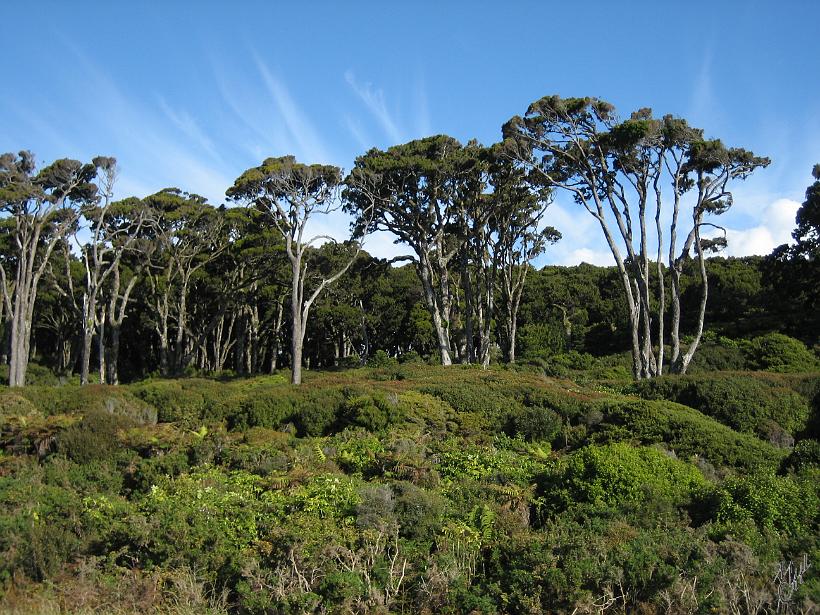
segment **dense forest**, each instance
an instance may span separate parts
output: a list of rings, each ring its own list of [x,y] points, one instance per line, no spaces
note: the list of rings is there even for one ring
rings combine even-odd
[[[488,146],[437,135],[361,154],[347,174],[337,167],[273,156],[238,176],[221,206],[173,186],[143,198],[119,196],[115,158],[60,159],[40,169],[30,151],[0,155],[0,265],[3,387],[0,391],[0,611],[12,613],[400,613],[811,613],[820,605],[820,301],[820,164],[797,216],[792,242],[765,256],[726,258],[720,216],[732,207],[732,188],[770,161],[706,136],[684,120],[641,109],[623,120],[602,100],[548,96],[503,125],[501,142]],[[611,250],[613,266],[534,266],[562,236],[549,217],[554,199],[570,197],[580,216],[591,216]],[[375,232],[390,232],[407,256],[381,260],[367,253],[367,238]]]

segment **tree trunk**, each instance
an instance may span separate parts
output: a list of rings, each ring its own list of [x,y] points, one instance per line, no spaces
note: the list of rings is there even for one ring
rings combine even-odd
[[[119,385],[118,370],[118,360],[120,344],[120,325],[112,321],[110,328],[110,343],[107,350],[106,365],[107,374],[106,379],[107,384],[112,385]]]

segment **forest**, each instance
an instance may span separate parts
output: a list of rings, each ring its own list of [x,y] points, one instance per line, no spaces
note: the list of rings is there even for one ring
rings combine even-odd
[[[820,164],[811,171],[790,243],[765,256],[721,257],[728,240],[719,218],[733,206],[733,190],[771,161],[713,138],[679,118],[640,109],[623,118],[603,99],[545,96],[501,126],[499,142],[488,146],[440,134],[362,153],[347,173],[335,166],[273,156],[237,176],[222,205],[173,186],[142,198],[119,195],[116,158],[60,159],[40,167],[30,151],[0,155],[0,613],[25,613],[813,613],[820,605]],[[612,254],[612,265],[535,266],[562,237],[549,208],[559,198],[593,221]],[[388,233],[407,255],[383,260],[366,252],[373,233]]]

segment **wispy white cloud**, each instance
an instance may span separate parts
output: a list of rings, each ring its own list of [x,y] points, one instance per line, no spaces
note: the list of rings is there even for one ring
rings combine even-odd
[[[84,110],[85,116],[77,120],[94,126],[98,132],[106,135],[105,148],[118,157],[121,170],[120,182],[117,188],[118,196],[129,196],[123,187],[130,187],[144,193],[174,186],[201,194],[214,202],[221,202],[226,189],[233,181],[222,164],[207,153],[206,160],[191,151],[189,133],[184,140],[174,139],[167,122],[179,127],[164,111],[159,116],[152,107],[134,102],[100,66],[93,62],[76,46],[66,42],[69,51],[76,57],[76,63],[83,76],[84,88],[95,93],[95,106]],[[181,115],[176,118],[184,123]]]
[[[217,151],[212,140],[204,133],[194,118],[185,111],[175,111],[166,101],[163,96],[159,96],[159,105],[166,117],[181,131],[202,149],[212,156],[212,157],[221,162],[221,157]]]
[[[302,111],[293,99],[288,89],[282,81],[276,78],[261,59],[257,57],[255,59],[257,68],[274,103],[292,139],[297,145],[304,162],[311,163],[329,163],[333,161],[319,135],[309,118]]]
[[[381,126],[387,137],[391,140],[392,144],[402,143],[405,139],[402,132],[397,126],[396,122],[387,107],[383,90],[379,88],[374,88],[373,84],[369,82],[362,84],[358,82],[352,70],[345,71],[345,80],[357,96],[359,97]]]
[[[363,152],[369,150],[373,145],[373,141],[366,135],[359,122],[348,115],[344,115],[344,119],[345,125],[348,130],[356,141],[358,146]]]

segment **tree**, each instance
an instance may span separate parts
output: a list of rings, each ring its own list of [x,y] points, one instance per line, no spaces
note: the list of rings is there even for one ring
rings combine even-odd
[[[9,227],[13,240],[12,262],[7,263],[16,270],[12,281],[7,274],[5,263],[0,263],[0,280],[2,284],[5,307],[11,317],[9,386],[24,386],[28,364],[34,311],[39,284],[55,248],[67,235],[79,219],[81,206],[97,200],[97,188],[92,182],[97,172],[96,166],[69,159],[60,159],[36,173],[34,158],[30,152],[24,151],[15,156],[9,152],[0,156],[0,210],[15,221],[13,228]]]
[[[514,363],[518,314],[524,287],[531,262],[545,250],[547,246],[560,240],[561,234],[552,225],[538,229],[552,199],[551,190],[528,180],[526,174],[511,164],[509,158],[504,155],[500,146],[496,146],[490,171],[493,193],[489,198],[493,205],[489,222],[492,271],[488,312],[493,316],[492,303],[496,285],[500,290],[500,306],[499,337],[505,362]],[[489,360],[489,335],[482,339],[482,361],[485,366]]]
[[[70,268],[73,259],[68,241],[64,242],[64,259],[66,270],[63,284],[56,284],[57,290],[69,299],[79,317],[81,328],[80,385],[88,384],[89,378],[92,341],[96,334],[98,344],[99,382],[117,383],[116,365],[108,369],[107,364],[106,325],[112,323],[117,345],[124,305],[118,306],[121,263],[123,257],[139,241],[142,227],[150,221],[148,208],[138,207],[130,211],[128,207],[112,201],[117,172],[116,159],[109,157],[97,157],[92,162],[99,169],[98,192],[101,198],[80,208],[80,212],[86,224],[78,224],[73,231],[73,238],[79,252],[84,272],[81,297],[75,290]],[[111,301],[105,301],[105,289],[111,287]],[[126,299],[134,285],[135,280],[126,289]],[[79,239],[87,234],[90,238],[84,243]],[[116,350],[111,359],[116,362]],[[126,211],[132,215],[123,216]]]
[[[769,301],[780,306],[779,312],[788,316],[791,334],[801,338],[810,345],[820,344],[820,164],[816,164],[812,171],[814,182],[807,187],[805,199],[796,214],[796,227],[792,234],[795,244],[778,246],[767,260],[764,271],[764,278],[772,292]]]
[[[227,246],[227,240],[223,233],[224,217],[220,211],[209,205],[204,197],[174,188],[168,188],[143,199],[143,206],[148,207],[155,222],[150,229],[150,235],[155,244],[152,261],[146,273],[149,284],[153,315],[151,319],[159,341],[160,371],[164,376],[181,373],[190,363],[196,343],[189,326],[190,305],[189,300],[193,277],[206,265],[220,256]]]
[[[229,198],[246,203],[266,212],[285,242],[285,250],[291,266],[291,381],[295,386],[301,383],[302,355],[310,308],[322,291],[341,277],[350,266],[359,250],[359,245],[351,241],[349,247],[352,253],[335,270],[320,272],[313,265],[313,247],[320,241],[336,242],[327,234],[307,235],[310,220],[317,215],[326,215],[341,208],[340,193],[342,182],[341,170],[336,166],[298,163],[293,156],[266,159],[260,166],[245,171],[226,192]],[[366,187],[363,182],[358,186],[364,195]]]
[[[724,237],[707,238],[702,231],[708,227],[723,232],[721,228],[705,219],[706,215],[720,215],[733,204],[728,186],[731,181],[745,178],[756,169],[770,162],[743,149],[725,147],[719,140],[704,140],[702,130],[689,127],[685,120],[667,116],[656,120],[649,109],[640,109],[624,122],[618,121],[613,105],[597,99],[545,97],[531,104],[524,117],[513,117],[503,128],[508,155],[535,173],[546,185],[567,190],[582,207],[598,221],[619,272],[629,314],[633,376],[638,379],[662,374],[664,362],[664,321],[666,310],[664,259],[664,222],[670,216],[667,266],[671,273],[671,370],[680,374],[686,371],[702,335],[708,289],[705,254],[726,244]],[[680,346],[680,275],[693,250],[698,260],[701,285],[701,297],[694,339],[683,353]],[[683,196],[693,192],[691,221],[679,249],[677,245]],[[671,184],[672,212],[663,210],[669,191],[663,188],[667,182]],[[658,295],[656,300],[652,295],[653,272]],[[649,228],[654,207],[654,230]],[[650,251],[655,246],[654,264]]]
[[[414,251],[416,270],[421,280],[426,305],[433,321],[442,365],[452,365],[453,348],[451,337],[451,326],[454,315],[454,295],[450,270],[451,262],[463,245],[464,239],[459,233],[461,225],[457,196],[458,169],[462,147],[458,141],[448,136],[438,135],[392,147],[385,151],[374,149],[357,158],[350,176],[351,182],[346,189],[346,210],[355,216],[359,225],[364,218],[370,219],[368,229],[389,231]],[[366,185],[361,179],[368,176],[376,177],[375,192],[361,190],[359,186]]]

